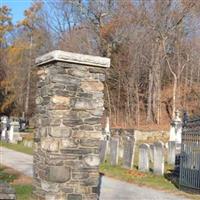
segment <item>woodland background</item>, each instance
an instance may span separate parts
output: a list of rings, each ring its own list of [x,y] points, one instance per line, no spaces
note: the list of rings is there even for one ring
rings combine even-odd
[[[21,116],[24,111],[28,118],[34,117],[36,79],[34,61],[36,57],[52,50],[59,49],[72,52],[103,56],[111,58],[111,67],[106,73],[107,79],[105,83],[105,98],[106,114],[110,116],[113,126],[130,127],[166,127],[174,115],[175,110],[187,111],[192,115],[199,115],[200,109],[200,1],[196,0],[61,0],[57,1],[49,0],[45,1],[33,1],[32,6],[24,12],[24,19],[13,25],[12,10],[4,4],[0,9],[0,113],[10,115]]]

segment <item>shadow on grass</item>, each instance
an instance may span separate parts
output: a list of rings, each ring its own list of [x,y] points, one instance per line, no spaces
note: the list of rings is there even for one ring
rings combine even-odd
[[[165,179],[166,179],[172,183],[177,189],[180,189],[179,181],[179,177],[176,170],[172,169],[169,170],[165,173],[164,174]]]

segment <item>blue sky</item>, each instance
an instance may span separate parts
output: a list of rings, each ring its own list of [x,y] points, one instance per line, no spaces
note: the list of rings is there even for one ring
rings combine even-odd
[[[22,19],[23,17],[24,10],[30,7],[32,1],[30,0],[0,0],[0,6],[5,5],[9,6],[8,7],[12,9],[13,22],[15,23]]]

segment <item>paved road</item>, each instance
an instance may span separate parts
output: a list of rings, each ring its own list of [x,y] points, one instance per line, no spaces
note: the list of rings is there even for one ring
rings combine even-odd
[[[186,200],[186,198],[181,197],[170,194],[152,189],[144,187],[140,187],[136,185],[112,179],[107,177],[103,177],[102,179],[101,192],[100,200]],[[0,163],[7,166],[15,169],[23,173],[28,176],[32,176],[33,174],[33,170],[32,166],[33,160],[32,156],[22,153],[18,152],[2,147],[0,147]]]

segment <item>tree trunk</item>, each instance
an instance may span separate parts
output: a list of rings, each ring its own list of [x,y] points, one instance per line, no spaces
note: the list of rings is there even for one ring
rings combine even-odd
[[[147,117],[146,121],[149,122],[153,121],[152,120],[152,96],[153,82],[153,78],[152,69],[150,69],[149,72],[149,83],[148,94],[148,98],[147,113]]]
[[[28,115],[29,106],[29,102],[30,86],[30,79],[31,73],[32,57],[32,37],[31,35],[30,47],[29,56],[30,62],[28,66],[27,82],[26,94],[25,103],[25,114],[27,118]]]
[[[176,97],[177,83],[177,77],[174,73],[173,77],[174,77],[173,94],[173,98],[172,111],[172,118],[176,117],[175,116],[176,106]]]

